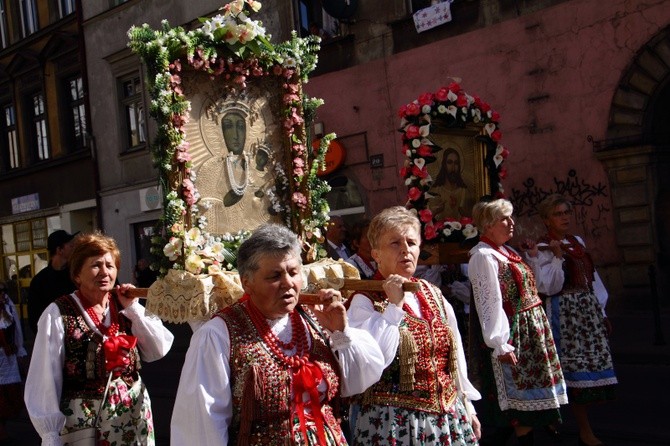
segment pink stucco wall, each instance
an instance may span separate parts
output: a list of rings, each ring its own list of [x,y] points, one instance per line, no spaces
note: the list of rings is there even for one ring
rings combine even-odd
[[[365,164],[347,167],[345,173],[357,179],[368,200],[368,213],[373,214],[387,206],[405,203],[406,189],[396,173],[404,161],[398,130],[399,121],[396,112],[402,104],[412,101],[425,91],[435,91],[454,77],[468,93],[478,95],[501,114],[502,143],[512,152],[506,164],[509,174],[503,185],[508,196],[515,190],[527,195],[522,183],[531,177],[542,190],[557,190],[554,179],[566,181],[569,170],[574,170],[581,184],[571,191],[578,196],[594,195],[590,204],[580,207],[582,225],[575,224],[575,232],[584,235],[600,264],[618,262],[619,256],[614,241],[613,219],[609,183],[603,166],[594,156],[587,134],[598,140],[606,138],[607,121],[613,93],[623,73],[642,46],[670,23],[670,2],[663,0],[640,2],[621,0],[575,0],[512,20],[349,69],[313,78],[305,88],[310,95],[323,98],[326,104],[318,110],[318,120],[325,123],[326,131],[344,136],[366,131],[369,154],[383,153],[386,167],[381,177],[373,177]],[[547,98],[536,101],[528,99],[542,96]],[[533,123],[537,132],[529,131]]]

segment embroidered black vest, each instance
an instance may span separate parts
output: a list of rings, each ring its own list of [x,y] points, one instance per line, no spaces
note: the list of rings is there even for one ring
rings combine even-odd
[[[103,339],[100,335],[88,326],[79,308],[71,295],[66,295],[54,300],[60,311],[65,333],[64,338],[64,346],[63,385],[61,401],[66,402],[76,398],[101,399],[103,394],[106,383],[107,374],[105,370],[105,355],[102,347]],[[130,364],[120,377],[130,386],[137,379],[140,366],[139,352],[136,346],[130,353]],[[119,334],[131,334],[131,323],[124,315],[119,315]],[[116,300],[116,308],[123,308]]]
[[[292,378],[290,369],[274,356],[265,345],[261,337],[247,313],[244,303],[237,303],[216,314],[225,321],[229,331],[231,343],[230,361],[231,387],[233,398],[233,417],[230,428],[229,445],[268,446],[280,446],[296,444],[293,435],[293,419],[291,399]],[[339,368],[331,350],[319,333],[303,321],[308,328],[311,345],[309,360],[319,365],[328,387],[322,407],[325,429],[329,429],[335,439],[343,439],[341,444],[346,445],[341,429],[333,413],[332,404],[339,393]],[[251,402],[249,411],[245,414],[245,401]],[[246,428],[241,428],[241,424],[251,424]]]

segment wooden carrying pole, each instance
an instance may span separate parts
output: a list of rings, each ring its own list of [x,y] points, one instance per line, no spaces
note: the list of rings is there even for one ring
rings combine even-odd
[[[377,280],[341,279],[343,280],[343,284],[340,290],[349,291],[383,291],[383,281]],[[300,303],[307,305],[326,304],[330,302],[321,302],[317,294],[304,293],[300,293],[299,299]],[[148,288],[130,288],[127,293],[127,296],[131,298],[146,298],[148,294]],[[403,291],[415,292],[419,290],[420,287],[418,282],[405,282],[403,285]]]

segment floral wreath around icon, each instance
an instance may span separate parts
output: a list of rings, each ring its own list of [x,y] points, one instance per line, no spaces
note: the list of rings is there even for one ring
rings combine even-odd
[[[300,236],[305,248],[304,257],[309,262],[319,257],[329,210],[325,195],[330,189],[329,185],[317,177],[318,170],[323,168],[326,150],[334,134],[324,136],[316,153],[311,150],[309,124],[322,100],[306,97],[301,87],[316,66],[320,39],[314,35],[300,39],[294,31],[290,40],[273,45],[261,22],[248,18],[260,9],[261,3],[254,0],[235,0],[225,5],[215,17],[200,19],[201,27],[188,31],[163,21],[160,30],[153,30],[147,24],[129,29],[129,47],[143,59],[147,69],[148,88],[151,99],[151,116],[157,120],[158,131],[151,148],[154,163],[159,172],[159,182],[164,192],[164,211],[159,221],[157,234],[152,239],[153,269],[158,270],[163,277],[169,269],[185,270],[195,275],[235,269],[237,247],[250,235],[248,231],[218,236],[208,233],[206,219],[198,214],[199,197],[184,127],[187,122],[190,103],[186,98],[181,81],[183,67],[207,73],[211,78],[225,82],[230,91],[243,91],[250,79],[271,76],[277,77],[283,89],[283,106],[282,125],[285,153],[290,153],[286,165],[274,165],[276,183],[265,192],[271,197],[273,212],[281,216],[284,223]]]
[[[461,242],[476,237],[478,233],[470,217],[464,217],[459,219],[449,218],[436,220],[428,205],[433,180],[428,172],[427,165],[436,161],[436,153],[442,149],[430,140],[431,131],[437,125],[449,128],[463,128],[469,124],[483,125],[484,133],[475,137],[487,147],[483,161],[491,187],[490,195],[502,198],[504,191],[500,181],[506,178],[507,170],[501,165],[510,153],[500,142],[502,134],[499,128],[500,115],[477,96],[472,96],[463,91],[458,83],[453,82],[434,93],[424,93],[411,103],[402,106],[398,113],[401,119],[400,130],[402,134],[402,150],[406,157],[404,165],[399,172],[408,189],[406,206],[410,209],[415,209],[421,222],[423,239],[429,242]]]

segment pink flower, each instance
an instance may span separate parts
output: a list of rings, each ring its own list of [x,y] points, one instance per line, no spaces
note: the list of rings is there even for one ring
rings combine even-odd
[[[409,189],[408,193],[408,197],[411,201],[415,201],[419,199],[422,195],[422,194],[421,190],[416,187],[413,187]]]
[[[302,158],[296,157],[298,158],[294,158],[293,163],[294,166],[300,168],[304,167],[305,165],[304,161]]]
[[[433,217],[433,216],[432,212],[428,209],[423,209],[418,212],[420,220],[425,223],[432,221]]]
[[[272,67],[272,71],[274,75],[278,76],[282,74],[283,70],[284,69],[280,66],[282,65],[275,65]]]
[[[120,401],[120,398],[118,394],[114,393],[109,395],[109,403],[113,405],[117,405]]]
[[[292,199],[295,204],[300,208],[303,209],[306,207],[307,203],[307,199],[303,193],[299,192],[294,192],[292,195]]]

